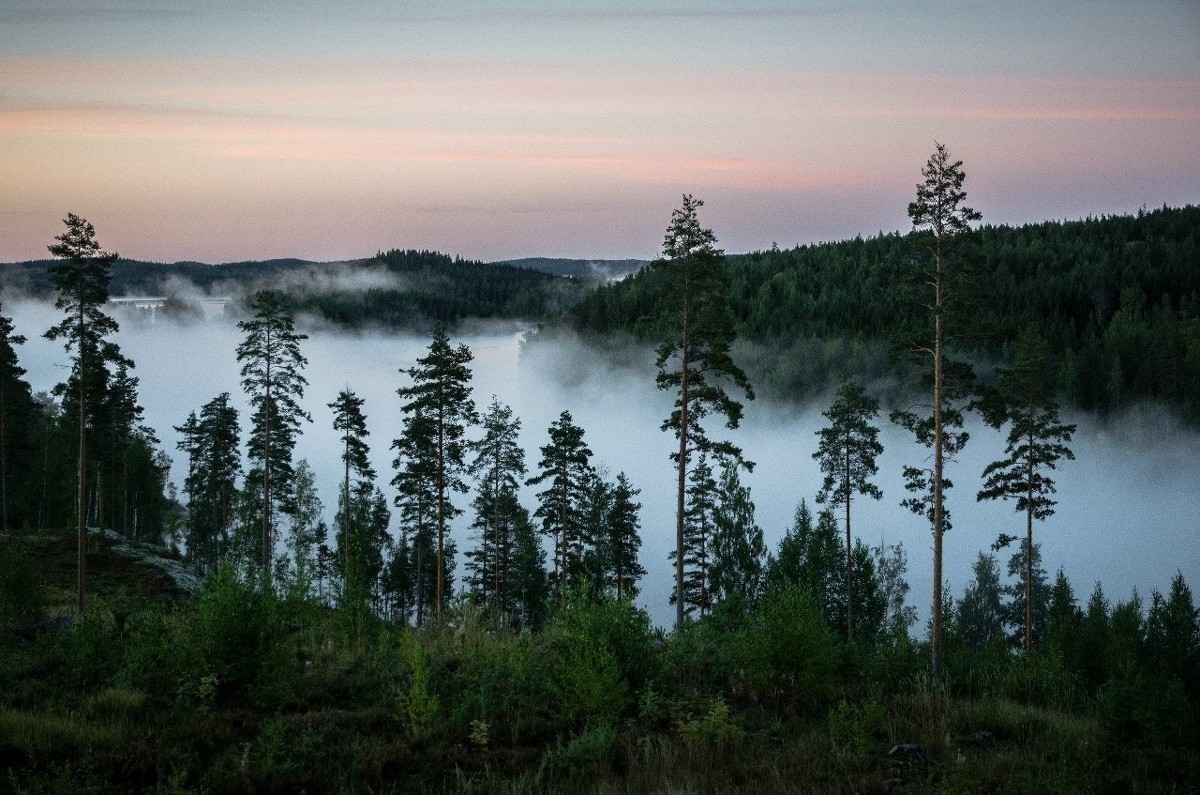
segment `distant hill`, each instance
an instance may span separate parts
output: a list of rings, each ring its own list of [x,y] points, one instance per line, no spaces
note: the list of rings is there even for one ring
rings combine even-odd
[[[594,279],[604,282],[618,281],[636,273],[649,263],[649,261],[632,259],[618,260],[596,260],[549,258],[524,258],[502,261],[495,263],[536,270],[564,277]]]
[[[192,262],[158,263],[118,258],[111,267],[110,296],[161,296],[170,299],[165,311],[199,316],[199,308],[188,304],[201,296],[233,297],[234,304],[260,290],[274,290],[288,295],[298,312],[311,314],[350,329],[371,326],[395,329],[423,329],[435,322],[455,323],[466,318],[495,318],[540,321],[573,305],[595,286],[596,282],[506,263],[483,263],[430,251],[392,250],[368,258],[336,262],[315,262],[297,259],[278,259],[217,264]],[[54,260],[40,260],[0,265],[0,288],[6,296],[21,295],[49,298],[54,294],[48,271]]]
[[[969,324],[956,338],[957,353],[982,361],[1002,361],[1022,325],[1033,323],[1059,355],[1057,379],[1064,397],[1078,407],[1105,412],[1148,398],[1179,406],[1186,417],[1200,424],[1200,206],[1185,206],[1127,215],[1013,226],[983,226],[961,242],[961,255],[973,264],[977,277]],[[927,256],[921,236],[895,234],[726,256],[727,295],[739,336],[754,348],[743,357],[757,373],[762,391],[792,398],[818,395],[843,373],[881,382],[902,377],[886,354],[892,344],[918,338],[929,319],[922,300],[915,300],[900,275],[909,261]],[[601,286],[570,310],[570,322],[577,331],[600,336],[630,332],[648,342],[662,338],[656,311],[667,285],[649,268],[621,281]]]

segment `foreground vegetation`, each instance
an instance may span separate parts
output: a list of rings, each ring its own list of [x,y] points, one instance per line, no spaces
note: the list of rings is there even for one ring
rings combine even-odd
[[[776,585],[752,606],[732,605],[664,634],[627,602],[575,592],[537,631],[513,634],[465,598],[451,603],[443,622],[420,629],[357,615],[221,569],[192,597],[92,539],[96,595],[85,618],[71,619],[71,534],[46,533],[5,537],[0,570],[0,790],[19,792],[817,792],[1188,792],[1200,785],[1198,616],[1181,578],[1168,596],[1153,595],[1148,616],[1137,601],[1049,611],[1034,655],[1011,653],[1002,632],[982,646],[965,621],[949,621],[943,684],[928,682],[928,648],[893,629],[847,643],[827,625],[821,607],[803,583]]]

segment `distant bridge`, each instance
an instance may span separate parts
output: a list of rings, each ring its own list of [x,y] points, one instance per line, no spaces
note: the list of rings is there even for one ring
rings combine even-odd
[[[129,297],[110,298],[108,303],[120,306],[132,306],[140,311],[149,313],[151,322],[155,322],[158,310],[164,306],[169,297],[161,296],[133,296]],[[200,305],[206,321],[215,317],[225,315],[225,306],[233,300],[229,297],[206,297],[187,302]]]

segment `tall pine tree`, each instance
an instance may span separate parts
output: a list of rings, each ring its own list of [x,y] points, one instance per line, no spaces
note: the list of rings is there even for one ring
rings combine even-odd
[[[818,503],[831,502],[844,507],[847,610],[846,621],[849,641],[854,639],[854,594],[851,527],[851,504],[854,493],[878,499],[882,498],[882,491],[868,479],[877,473],[876,457],[884,450],[878,440],[879,429],[872,424],[879,411],[878,401],[868,396],[860,384],[848,381],[842,384],[833,405],[824,414],[830,424],[816,433],[820,439],[818,449],[813,456],[819,463],[824,476],[823,485],[816,498]]]
[[[989,421],[995,428],[1007,423],[1011,426],[1006,440],[1005,457],[987,465],[983,472],[984,484],[977,496],[978,500],[1014,499],[1016,511],[1025,513],[1024,559],[1028,568],[1024,574],[1026,592],[1024,602],[1030,612],[1033,607],[1033,555],[1028,553],[1033,546],[1033,521],[1043,521],[1054,513],[1055,500],[1051,496],[1056,490],[1051,473],[1062,459],[1075,459],[1068,445],[1077,426],[1061,423],[1055,397],[1056,383],[1052,360],[1045,342],[1033,327],[1027,327],[1019,334],[1012,363],[999,371],[999,406],[989,414]],[[1030,654],[1033,646],[1033,614],[1026,612],[1024,650]],[[1002,547],[1016,538],[1004,533],[999,542]]]
[[[428,461],[412,470],[413,474],[424,473],[431,477],[432,505],[433,528],[436,534],[434,586],[434,611],[437,621],[441,620],[452,569],[449,563],[447,531],[448,522],[462,511],[451,503],[451,492],[466,493],[465,473],[466,429],[478,421],[471,393],[471,353],[467,345],[451,346],[445,324],[436,325],[427,356],[417,360],[415,367],[403,371],[411,380],[411,384],[396,391],[406,401],[402,408],[406,415],[407,446],[411,454],[430,457]],[[416,433],[426,434],[423,439],[411,438]]]
[[[911,350],[929,359],[932,402],[928,416],[919,423],[906,423],[933,452],[932,468],[927,473],[914,467],[906,470],[910,487],[928,494],[924,512],[930,517],[933,540],[933,580],[931,634],[932,673],[935,681],[939,681],[942,669],[943,535],[946,529],[944,491],[947,484],[944,475],[945,459],[966,441],[966,434],[947,434],[946,351],[948,314],[957,299],[955,274],[950,249],[952,240],[970,230],[969,224],[982,216],[963,204],[967,195],[962,187],[965,179],[961,161],[952,161],[945,146],[935,142],[935,150],[922,170],[923,181],[916,186],[916,199],[907,207],[913,226],[926,246],[927,257],[910,275],[924,296],[920,299],[929,312],[929,326],[925,338],[911,343]]]
[[[58,261],[50,267],[50,278],[58,294],[54,308],[64,312],[64,319],[44,334],[50,340],[64,339],[67,352],[75,352],[68,381],[56,388],[56,394],[64,397],[64,416],[75,418],[77,430],[76,504],[75,509],[77,528],[77,609],[81,614],[85,611],[86,534],[89,428],[95,429],[95,409],[101,401],[107,385],[106,364],[119,357],[116,346],[105,339],[118,331],[118,323],[102,310],[109,296],[110,266],[118,254],[104,251],[96,240],[94,226],[71,212],[65,221],[67,229],[48,250]]]
[[[675,394],[674,408],[661,427],[676,434],[678,449],[670,455],[676,466],[676,506],[675,595],[686,594],[685,569],[687,558],[687,489],[694,454],[705,453],[741,461],[741,450],[728,441],[714,441],[706,434],[702,420],[713,413],[724,418],[727,429],[739,426],[744,407],[727,391],[726,383],[740,389],[748,400],[754,396],[745,373],[733,360],[729,350],[734,336],[732,318],[727,305],[723,274],[724,257],[711,230],[701,227],[696,213],[704,202],[685,194],[681,208],[674,210],[665,236],[662,255],[651,267],[663,274],[670,288],[658,308],[671,332],[658,348],[656,385]],[[677,622],[683,622],[690,600],[685,596],[676,599]]]

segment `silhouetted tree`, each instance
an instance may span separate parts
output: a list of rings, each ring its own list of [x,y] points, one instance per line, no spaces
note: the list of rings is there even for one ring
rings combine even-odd
[[[879,402],[868,396],[860,384],[848,381],[843,383],[832,406],[823,414],[831,424],[817,432],[821,442],[812,457],[817,460],[824,475],[823,485],[816,498],[818,503],[832,502],[844,506],[846,567],[847,621],[848,639],[853,640],[854,619],[853,612],[854,598],[851,531],[851,504],[854,493],[881,499],[882,491],[868,479],[877,473],[876,457],[884,451],[878,440],[879,429],[872,424],[879,411]]]
[[[583,548],[586,525],[585,506],[593,470],[590,461],[593,454],[584,440],[584,430],[575,424],[569,411],[564,411],[549,427],[549,443],[541,448],[542,458],[538,463],[539,473],[528,480],[529,485],[546,484],[546,488],[537,495],[539,503],[534,515],[542,520],[542,531],[553,539],[554,558],[554,575],[557,582],[557,596],[561,600],[579,583],[583,575]]]
[[[923,341],[913,344],[914,350],[929,357],[932,371],[932,403],[927,431],[933,454],[932,470],[928,477],[929,507],[933,538],[933,577],[931,643],[933,678],[938,682],[941,673],[942,539],[945,530],[944,513],[944,458],[961,445],[948,440],[946,432],[946,332],[945,323],[947,313],[954,300],[948,245],[953,237],[969,231],[969,223],[981,217],[979,213],[963,204],[967,194],[962,189],[965,178],[961,161],[952,161],[944,145],[937,143],[922,172],[923,182],[917,185],[916,200],[907,207],[914,229],[925,233],[928,244],[928,258],[913,276],[925,286],[930,327]],[[959,434],[959,439],[965,443],[965,435]]]
[[[433,518],[436,535],[435,593],[434,600],[435,617],[441,621],[448,582],[451,576],[447,562],[446,530],[448,521],[462,512],[449,501],[451,492],[466,493],[467,487],[463,479],[465,471],[466,428],[478,421],[471,393],[471,372],[468,366],[473,357],[467,345],[452,347],[445,325],[439,323],[435,328],[428,354],[407,370],[402,370],[411,380],[411,384],[396,391],[406,401],[402,410],[411,418],[422,418],[409,424],[409,433],[421,431],[429,436],[418,446],[424,455],[432,456],[428,473],[433,479]]]
[[[54,307],[65,313],[64,319],[44,334],[50,340],[64,339],[67,352],[75,351],[68,382],[56,388],[56,394],[73,396],[78,435],[76,512],[77,526],[77,609],[82,614],[85,609],[86,535],[87,432],[94,408],[103,394],[107,381],[106,362],[121,358],[115,345],[105,339],[119,330],[117,322],[102,311],[108,297],[111,264],[118,254],[103,251],[96,240],[94,226],[71,212],[65,221],[67,230],[55,238],[59,242],[48,247],[50,253],[60,260],[50,267],[50,278],[58,294]],[[72,414],[64,404],[65,414]]]
[[[703,202],[685,194],[681,208],[673,211],[664,242],[662,256],[650,266],[662,273],[669,286],[659,306],[660,314],[669,319],[670,335],[658,348],[657,388],[675,393],[674,408],[661,428],[675,432],[680,446],[671,456],[677,467],[676,579],[675,594],[685,595],[685,565],[688,558],[686,525],[688,477],[693,455],[699,452],[741,461],[741,450],[728,441],[717,442],[707,437],[701,420],[712,413],[724,417],[726,426],[732,430],[740,424],[743,408],[726,390],[726,381],[741,389],[747,400],[754,397],[745,373],[734,363],[729,350],[735,334],[723,284],[723,252],[717,248],[714,232],[700,226],[696,212]],[[688,598],[676,598],[677,622],[682,622],[687,612]]]
[[[1005,457],[986,466],[983,472],[984,482],[977,499],[1013,499],[1017,510],[1026,514],[1025,559],[1027,566],[1032,566],[1033,519],[1044,520],[1053,514],[1056,502],[1050,497],[1056,490],[1051,474],[1061,459],[1075,459],[1068,445],[1077,426],[1060,422],[1050,358],[1046,344],[1032,327],[1028,327],[1019,336],[1012,363],[999,371],[999,406],[987,414],[989,421],[995,428],[1009,422],[1010,428],[1006,442]],[[1033,615],[1026,613],[1024,651],[1030,654],[1033,646]],[[1028,568],[1024,575],[1027,591],[1024,602],[1028,610],[1032,610],[1032,569]],[[1004,533],[998,543],[1004,547],[1016,538]]]
[[[237,323],[246,336],[237,349],[237,359],[241,364],[242,386],[252,405],[249,457],[253,466],[247,477],[248,487],[255,491],[260,499],[261,543],[260,565],[269,577],[274,559],[275,508],[287,514],[291,510],[293,469],[291,458],[301,421],[311,421],[311,416],[300,407],[307,381],[302,374],[307,361],[300,353],[300,343],[308,337],[296,332],[291,312],[274,293],[260,291],[249,305],[253,318]]]

